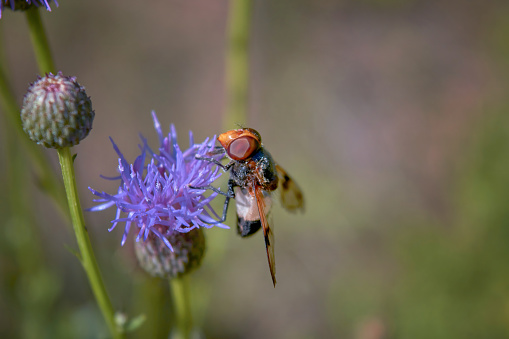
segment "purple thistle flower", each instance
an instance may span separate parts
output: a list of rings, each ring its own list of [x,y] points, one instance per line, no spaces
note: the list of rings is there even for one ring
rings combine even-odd
[[[172,124],[168,136],[164,138],[156,113],[152,112],[155,128],[159,138],[160,145],[157,154],[147,144],[147,140],[140,136],[143,143],[140,147],[141,153],[135,160],[133,164],[129,164],[111,138],[110,139],[119,158],[118,170],[121,176],[113,178],[104,178],[111,180],[120,180],[120,186],[116,195],[112,195],[89,188],[92,193],[102,199],[93,200],[101,203],[88,211],[100,211],[113,206],[117,207],[116,216],[109,231],[113,230],[118,223],[125,222],[125,230],[122,238],[121,245],[125,243],[132,224],[136,225],[138,233],[135,241],[157,237],[173,252],[173,247],[169,240],[177,233],[187,233],[200,227],[210,228],[214,226],[225,228],[230,228],[222,224],[207,224],[214,221],[213,217],[220,218],[209,204],[217,194],[215,193],[207,197],[203,196],[204,190],[192,189],[188,186],[204,186],[209,185],[221,176],[218,167],[210,162],[197,160],[195,156],[203,156],[214,148],[215,138],[207,139],[202,144],[194,144],[192,132],[189,133],[190,147],[183,152],[177,143],[177,134]],[[145,165],[147,157],[149,161]]]
[[[41,6],[45,6],[46,10],[51,12],[51,8],[49,4],[50,0],[0,0],[0,19],[1,19],[4,6],[8,5],[10,7],[12,11],[19,10],[25,10],[31,7],[32,5],[37,7]],[[58,7],[59,5],[57,1],[58,0],[52,0],[54,1],[56,6]]]

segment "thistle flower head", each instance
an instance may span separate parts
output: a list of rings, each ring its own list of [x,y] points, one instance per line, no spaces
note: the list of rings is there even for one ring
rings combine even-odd
[[[119,157],[118,171],[120,175],[110,180],[120,180],[120,185],[116,194],[112,195],[89,188],[94,195],[101,198],[95,201],[102,203],[88,210],[99,211],[114,206],[117,210],[113,224],[109,231],[113,230],[119,223],[125,223],[125,228],[121,243],[122,245],[126,242],[130,229],[134,224],[137,233],[136,242],[158,239],[171,251],[180,246],[179,241],[175,236],[203,227],[209,228],[213,226],[207,222],[213,222],[212,217],[218,218],[210,203],[216,194],[204,197],[204,190],[189,188],[209,185],[221,176],[217,166],[207,161],[196,160],[195,156],[204,156],[214,148],[215,138],[207,139],[202,144],[195,144],[190,131],[190,147],[182,152],[177,142],[177,136],[174,126],[170,126],[170,133],[164,138],[158,119],[153,111],[154,125],[159,138],[159,147],[156,153],[148,145],[146,139],[141,136],[142,143],[140,147],[141,153],[132,164],[126,160],[112,139],[113,146]],[[223,228],[229,227],[221,224],[213,224]],[[217,161],[221,158],[216,156]]]
[[[44,6],[48,12],[52,10],[49,4],[50,0],[0,0],[0,18],[1,20],[3,8],[5,7],[9,8],[14,11],[17,10],[26,10],[34,5],[35,7]],[[58,3],[57,0],[54,0],[56,6],[58,7]]]
[[[24,98],[21,113],[23,129],[33,141],[46,147],[55,148],[71,147],[77,144],[89,134],[95,114],[92,108],[92,104],[83,87],[78,84],[75,77],[67,77],[58,72],[57,76],[50,73],[43,77],[38,77],[36,81],[30,85]]]

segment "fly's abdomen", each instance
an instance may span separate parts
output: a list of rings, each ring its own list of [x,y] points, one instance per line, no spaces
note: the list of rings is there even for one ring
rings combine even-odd
[[[237,223],[237,228],[238,234],[242,237],[246,237],[251,235],[257,232],[261,227],[261,221],[259,220],[253,221],[249,221],[243,218],[238,215],[237,218],[238,222]]]
[[[261,228],[261,223],[256,197],[249,193],[248,189],[242,189],[239,187],[235,187],[235,198],[237,213],[237,231],[242,237],[246,237],[255,233]],[[270,194],[264,192],[264,202],[266,207],[266,211],[270,213],[272,202]]]

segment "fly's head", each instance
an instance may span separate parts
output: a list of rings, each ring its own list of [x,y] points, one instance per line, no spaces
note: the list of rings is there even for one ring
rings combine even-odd
[[[219,142],[225,150],[227,154],[232,160],[239,161],[245,161],[261,147],[261,136],[256,130],[249,128],[242,128],[244,129],[231,130],[219,135],[218,140]]]

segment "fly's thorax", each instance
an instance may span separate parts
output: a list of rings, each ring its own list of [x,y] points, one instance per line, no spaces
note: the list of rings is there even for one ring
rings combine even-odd
[[[256,166],[255,172],[258,181],[264,190],[271,191],[276,189],[278,185],[278,177],[276,168],[276,164],[270,153],[262,147],[252,156],[251,160],[255,162]]]
[[[275,190],[278,185],[278,177],[276,168],[276,164],[271,155],[271,154],[262,147],[260,147],[259,150],[254,153],[253,156],[248,159],[240,161],[235,161],[230,171],[230,176],[235,183],[235,185],[244,188],[250,187],[255,184],[260,185],[264,190],[269,191]]]
[[[233,180],[237,186],[243,187],[243,188],[247,187],[250,182],[252,182],[254,174],[253,169],[249,165],[248,161],[236,161],[230,171],[230,176]]]

